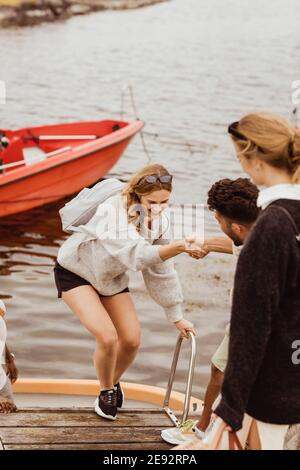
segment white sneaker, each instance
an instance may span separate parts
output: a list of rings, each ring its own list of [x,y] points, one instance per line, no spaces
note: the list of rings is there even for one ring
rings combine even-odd
[[[187,420],[178,427],[164,429],[161,433],[162,439],[168,443],[174,445],[179,445],[189,441],[193,440],[196,435],[201,439],[201,434],[203,434],[203,438],[205,437],[205,433],[196,428],[197,420]]]

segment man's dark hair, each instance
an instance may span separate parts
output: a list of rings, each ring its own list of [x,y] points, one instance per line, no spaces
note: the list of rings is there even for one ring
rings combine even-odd
[[[234,180],[228,179],[223,179],[215,183],[208,192],[208,200],[207,202],[209,210],[213,211],[217,210],[222,216],[242,224],[252,224],[256,219],[260,210],[257,206],[258,189],[248,178],[239,178]]]

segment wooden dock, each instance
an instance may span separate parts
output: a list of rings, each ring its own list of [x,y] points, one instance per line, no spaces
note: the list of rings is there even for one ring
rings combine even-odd
[[[6,415],[0,415],[0,450],[167,450],[172,448],[160,438],[161,429],[174,426],[162,409],[125,409],[119,412],[117,421],[110,421],[100,418],[89,408],[71,408],[49,409],[39,408],[31,409],[20,409],[17,413]]]

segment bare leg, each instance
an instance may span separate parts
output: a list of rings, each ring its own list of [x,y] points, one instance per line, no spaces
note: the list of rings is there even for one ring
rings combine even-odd
[[[132,298],[129,293],[123,293],[114,296],[101,298],[101,300],[115,327],[118,335],[118,351],[116,367],[114,377],[114,384],[118,383],[122,375],[128,368],[135,358],[140,344],[140,325]]]
[[[11,400],[0,396],[0,414],[6,414],[14,412],[18,411],[17,410],[15,403]]]
[[[250,428],[248,439],[249,450],[261,450],[261,444],[258,430],[257,423],[255,419],[253,419],[252,424]]]
[[[106,310],[102,304],[98,295],[92,286],[84,285],[62,293],[62,297],[65,302],[78,318],[85,327],[96,339],[96,347],[94,357],[94,362],[98,378],[100,382],[102,390],[112,389],[114,384],[114,374],[116,367],[118,348],[118,339],[117,332]]]
[[[205,394],[203,410],[202,414],[197,426],[200,430],[204,432],[207,428],[210,422],[211,417],[212,413],[212,408],[213,404],[218,396],[220,394],[224,378],[224,373],[217,369],[212,363],[211,368],[211,377]]]

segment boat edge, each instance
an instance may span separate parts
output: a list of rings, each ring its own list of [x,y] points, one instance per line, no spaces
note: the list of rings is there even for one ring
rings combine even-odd
[[[97,380],[77,379],[47,379],[24,378],[17,381],[13,386],[14,393],[19,394],[42,394],[94,396],[97,396],[99,392],[99,383]],[[129,382],[122,382],[122,387],[124,391],[126,399],[135,401],[144,402],[163,407],[166,390],[160,387],[133,383]],[[183,410],[185,399],[185,394],[176,391],[171,393],[170,403],[170,407],[175,410]],[[202,401],[192,396],[191,401],[190,412],[194,411],[196,405],[196,409],[201,409]]]

